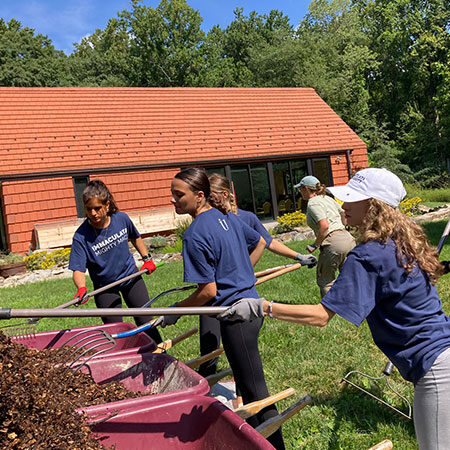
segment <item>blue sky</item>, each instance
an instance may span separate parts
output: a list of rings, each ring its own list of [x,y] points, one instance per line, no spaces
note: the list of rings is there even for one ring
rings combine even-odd
[[[25,26],[35,29],[35,34],[40,33],[49,37],[56,49],[62,50],[69,55],[73,50],[73,42],[79,42],[85,36],[92,34],[97,28],[104,29],[109,19],[117,16],[117,12],[126,9],[131,9],[129,0],[2,0],[0,4],[0,17],[7,22],[12,18],[19,20]],[[243,7],[245,15],[254,10],[261,14],[267,13],[272,9],[280,10],[289,17],[292,25],[296,26],[307,12],[307,8],[310,1],[300,0],[280,0],[276,1],[262,0],[187,0],[188,5],[199,11],[203,20],[202,29],[207,32],[213,25],[218,24],[223,29],[234,19],[233,10],[237,7]],[[144,0],[144,4],[154,8],[159,4],[159,0]]]

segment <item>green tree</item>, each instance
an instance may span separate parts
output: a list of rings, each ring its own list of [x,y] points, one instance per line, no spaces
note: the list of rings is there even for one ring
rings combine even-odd
[[[19,21],[12,19],[7,23],[0,17],[0,85],[5,86],[36,87],[49,87],[66,85],[71,83],[70,79],[67,74],[66,57],[62,51],[55,50],[49,38],[40,34],[35,35],[33,29],[23,27]]]
[[[205,37],[200,27],[202,20],[199,12],[188,6],[185,0],[162,0],[156,9],[142,5],[140,0],[131,0],[132,11],[123,10],[119,15],[126,30],[132,38],[130,42],[130,84],[136,86],[188,86],[197,75],[201,67],[202,60],[198,50]]]

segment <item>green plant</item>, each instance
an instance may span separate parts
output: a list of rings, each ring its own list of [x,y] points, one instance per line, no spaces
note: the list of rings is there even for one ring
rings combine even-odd
[[[149,242],[149,246],[152,248],[162,248],[167,246],[168,240],[165,236],[157,235],[155,236],[150,237]]]
[[[181,221],[180,222],[176,228],[175,232],[178,238],[182,240],[183,236],[185,232],[192,222],[192,219],[185,219]]]
[[[70,248],[66,248],[62,249],[58,249],[50,251],[40,251],[34,252],[30,255],[25,258],[26,265],[28,270],[46,269],[63,264],[69,260],[70,252]]]
[[[176,241],[175,241],[174,245],[170,246],[169,245],[162,249],[162,253],[181,253],[182,249],[182,239],[177,237]]]
[[[280,217],[277,217],[278,224],[274,227],[274,233],[278,234],[291,231],[296,227],[303,226],[306,224],[306,215],[300,211],[294,211],[296,212],[284,214]]]
[[[7,254],[1,254],[0,257],[0,265],[8,265],[18,263],[23,261],[24,260],[24,256],[20,254],[14,253],[9,253]]]
[[[399,205],[399,209],[404,213],[409,216],[412,216],[420,214],[420,211],[418,207],[422,200],[420,197],[414,197],[412,198],[408,198],[402,201]]]

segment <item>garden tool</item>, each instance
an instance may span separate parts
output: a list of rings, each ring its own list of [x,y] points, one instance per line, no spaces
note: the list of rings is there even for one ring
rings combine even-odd
[[[370,396],[376,400],[392,409],[407,419],[412,419],[412,411],[410,402],[390,385],[388,377],[390,376],[394,367],[393,363],[388,360],[383,370],[383,375],[379,377],[374,377],[358,371],[350,371],[340,382],[345,382],[355,387]],[[366,378],[374,381],[385,380],[388,388],[406,404],[408,412],[406,413],[391,405],[368,391],[362,387],[357,385],[349,380],[348,377],[354,374],[358,374]],[[444,230],[437,247],[438,254],[440,253],[449,234],[450,230],[450,220],[449,220]]]
[[[270,436],[287,420],[306,406],[311,403],[312,399],[309,395],[307,395],[300,399],[284,411],[276,416],[267,420],[255,428],[261,435],[267,439]]]
[[[388,407],[395,411],[404,417],[408,419],[412,419],[412,410],[410,402],[403,396],[393,388],[389,382],[388,378],[391,374],[394,367],[392,362],[388,361],[385,366],[383,370],[383,375],[379,377],[374,377],[364,373],[355,370],[348,373],[342,378],[341,382],[345,382],[360,390],[371,397]],[[373,381],[383,380],[384,379],[389,389],[404,402],[407,406],[408,412],[406,413],[397,408],[363,388],[363,387],[356,384],[349,380],[349,377],[354,374],[357,374],[362,376]]]
[[[8,325],[0,328],[0,329],[7,328],[9,329],[3,332],[9,336],[33,336],[40,318],[30,318],[25,322],[20,324]],[[148,272],[148,269],[141,270],[134,273],[86,294],[85,298],[86,300],[100,293],[108,290],[118,285],[142,275],[143,274]],[[53,308],[56,309],[63,309],[76,304],[80,300],[75,299]],[[156,264],[156,267],[160,267],[166,263],[162,261]],[[156,298],[151,300],[156,300]]]
[[[244,420],[258,413],[264,408],[273,404],[283,399],[290,397],[295,393],[295,389],[289,388],[285,390],[278,393],[257,401],[243,405],[233,411],[238,415]]]

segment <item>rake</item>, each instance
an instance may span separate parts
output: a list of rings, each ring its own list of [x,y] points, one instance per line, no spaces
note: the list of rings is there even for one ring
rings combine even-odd
[[[412,419],[412,410],[410,402],[392,387],[388,378],[391,374],[394,367],[393,362],[388,361],[385,366],[380,377],[374,377],[356,370],[348,372],[341,381],[349,384],[361,391],[408,419]],[[360,375],[373,381],[385,380],[390,391],[391,391],[402,400],[407,406],[408,412],[406,413],[391,405],[368,391],[362,387],[350,381],[348,378],[354,374]],[[450,219],[446,225],[441,237],[437,246],[437,252],[439,255],[449,234],[450,230]]]
[[[27,321],[19,324],[8,325],[0,327],[6,335],[11,337],[13,336],[34,337],[36,332],[36,328],[40,318],[29,318]],[[86,294],[86,299],[108,290],[114,287],[148,272],[148,269],[143,270],[134,273]],[[53,309],[64,309],[70,306],[77,304],[79,300],[76,299],[57,306]],[[166,263],[162,261],[156,264],[156,267],[160,267]],[[149,304],[155,300],[154,298]]]

